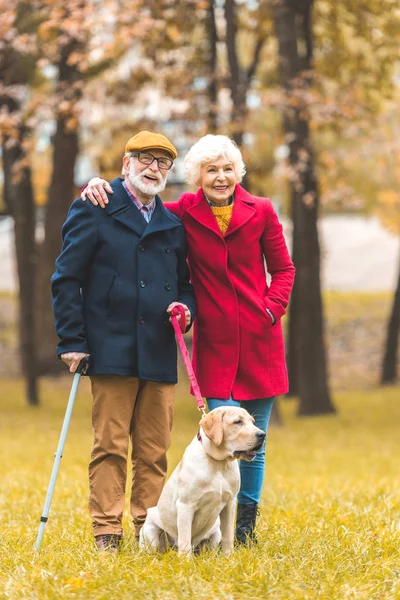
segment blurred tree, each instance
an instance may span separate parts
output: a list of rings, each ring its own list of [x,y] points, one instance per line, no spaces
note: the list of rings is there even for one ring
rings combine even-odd
[[[269,28],[264,25],[268,22],[265,12],[268,3],[259,2],[257,13],[252,17],[252,22],[256,24],[251,28],[247,25],[247,34],[250,30],[255,40],[254,47],[249,66],[245,69],[241,64],[238,52],[238,31],[237,6],[235,0],[225,0],[226,42],[226,47],[229,69],[228,80],[232,105],[231,122],[232,136],[239,148],[243,146],[243,137],[246,130],[246,118],[248,114],[248,110],[247,97],[261,59],[261,53],[269,32]]]
[[[14,234],[19,290],[19,312],[18,329],[22,372],[25,379],[27,402],[34,406],[39,404],[36,365],[36,334],[35,313],[32,309],[35,297],[36,252],[35,239],[35,206],[29,157],[30,131],[24,120],[22,107],[26,94],[26,86],[33,81],[36,60],[35,43],[32,44],[31,31],[35,24],[31,5],[27,2],[8,2],[0,8],[2,15],[2,25],[0,32],[2,43],[0,51],[0,78],[1,82],[0,105],[2,112],[0,126],[4,179],[3,191],[6,208],[14,220]]]
[[[361,209],[368,211],[376,201],[377,187],[374,176],[374,166],[377,156],[372,146],[378,142],[377,134],[382,126],[382,114],[387,112],[387,102],[396,92],[396,75],[400,53],[397,40],[400,33],[400,12],[397,4],[389,0],[367,0],[361,3],[351,0],[321,0],[314,5],[313,14],[314,56],[314,84],[308,95],[308,104],[312,120],[313,140],[319,149],[318,168],[322,203],[330,210],[352,211]]]
[[[388,320],[385,346],[380,379],[381,384],[391,384],[396,382],[398,378],[398,354],[400,330],[400,259],[399,261],[397,283],[393,298],[391,312]],[[378,205],[376,212],[381,221],[386,228],[400,237],[400,194],[398,191],[400,184],[400,163],[397,161],[396,167],[391,169],[392,181],[395,185],[392,189],[386,189],[381,191],[378,195]]]
[[[207,129],[209,133],[216,134],[218,127],[218,62],[217,44],[219,39],[217,29],[215,9],[215,4],[214,0],[208,0],[207,14],[206,31],[208,35],[208,58],[209,81],[208,85],[209,95],[209,109],[207,123]]]
[[[19,316],[18,325],[22,371],[26,384],[26,395],[28,403],[32,405],[38,405],[39,401],[38,394],[36,360],[36,347],[37,349],[35,314],[31,307],[35,297],[36,254],[35,247],[35,207],[30,168],[25,147],[27,139],[27,134],[23,124],[18,125],[18,137],[11,140],[7,135],[3,135],[2,147],[4,175],[4,198],[10,214],[14,220],[14,233],[19,290],[18,298],[19,306]]]
[[[290,306],[289,337],[289,371],[292,385],[300,400],[299,415],[309,415],[335,412],[329,392],[324,334],[324,323],[320,276],[320,251],[317,226],[319,197],[314,155],[310,134],[310,119],[305,96],[311,84],[313,75],[312,68],[313,49],[312,30],[312,0],[283,0],[275,5],[276,31],[279,47],[281,85],[285,93],[283,108],[283,118],[286,142],[289,147],[289,159],[291,170],[291,211],[293,223],[293,261],[296,267],[296,276]]]
[[[74,172],[79,149],[79,134],[78,103],[81,97],[85,70],[88,23],[87,6],[86,2],[70,0],[66,2],[55,2],[51,4],[47,17],[38,30],[38,35],[41,47],[46,46],[46,56],[51,59],[51,64],[56,68],[57,80],[53,95],[54,117],[56,121],[56,129],[52,139],[53,154],[51,179],[46,208],[44,228],[44,240],[40,248],[38,292],[38,325],[42,340],[38,350],[38,363],[40,374],[53,372],[63,368],[63,364],[53,359],[57,342],[51,306],[50,279],[54,271],[54,264],[61,247],[61,229],[74,196]]]

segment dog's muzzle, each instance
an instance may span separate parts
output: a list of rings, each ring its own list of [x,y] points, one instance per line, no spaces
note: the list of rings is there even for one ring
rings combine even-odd
[[[261,431],[256,433],[257,443],[253,448],[246,450],[239,450],[234,452],[234,457],[238,459],[245,460],[251,463],[255,458],[257,453],[263,446],[266,435],[264,432]]]

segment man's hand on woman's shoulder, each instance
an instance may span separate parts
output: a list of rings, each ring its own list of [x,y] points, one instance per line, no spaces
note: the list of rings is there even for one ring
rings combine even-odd
[[[89,182],[81,191],[81,197],[82,201],[86,201],[88,198],[92,204],[96,206],[100,205],[101,208],[105,208],[105,205],[109,203],[109,201],[106,192],[113,194],[113,191],[108,181],[105,180],[99,177],[93,177]]]

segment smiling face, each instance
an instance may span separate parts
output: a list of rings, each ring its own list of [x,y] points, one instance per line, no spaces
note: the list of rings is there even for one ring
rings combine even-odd
[[[233,163],[223,157],[220,157],[202,165],[200,171],[200,176],[197,183],[203,190],[206,197],[217,205],[222,206],[229,204],[229,198],[233,195],[236,185],[239,181],[235,172]]]
[[[165,189],[166,184],[169,171],[160,169],[156,160],[149,165],[141,163],[136,156],[134,157],[124,156],[125,179],[127,184],[138,198],[145,204],[151,201],[155,195],[159,193]],[[153,149],[148,151],[156,158],[165,157],[171,158],[169,154],[163,150]]]

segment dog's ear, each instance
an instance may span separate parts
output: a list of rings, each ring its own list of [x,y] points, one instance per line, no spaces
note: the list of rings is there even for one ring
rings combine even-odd
[[[216,412],[212,411],[201,418],[200,425],[206,435],[216,446],[221,446],[223,439],[223,419],[225,412],[223,411],[218,411]]]

